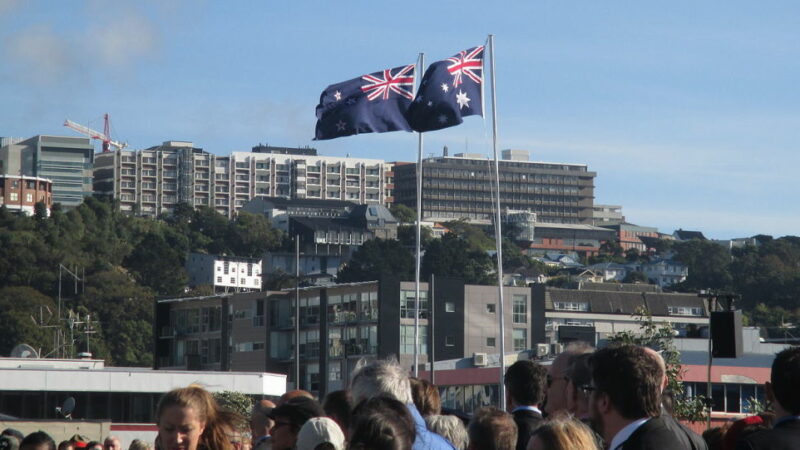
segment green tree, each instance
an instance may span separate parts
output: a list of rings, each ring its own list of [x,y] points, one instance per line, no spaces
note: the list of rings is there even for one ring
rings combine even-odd
[[[37,349],[41,349],[43,355],[53,350],[53,337],[56,333],[55,328],[44,328],[40,326],[40,320],[44,318],[45,324],[61,327],[56,317],[57,306],[50,297],[46,296],[31,287],[15,286],[0,288],[0,321],[3,325],[0,329],[0,355],[7,356],[15,345],[25,343]]]
[[[409,248],[415,248],[416,244],[416,226],[412,225],[399,225],[397,231],[397,239],[405,246]],[[421,246],[424,249],[433,238],[433,233],[429,227],[424,226],[420,228]]]
[[[337,282],[351,282],[379,280],[383,274],[392,274],[406,280],[414,278],[415,263],[412,253],[396,240],[387,240],[376,238],[367,241],[354,252],[349,262],[337,273]]]
[[[136,246],[134,250],[125,261],[126,268],[130,269],[140,283],[150,288],[159,295],[173,295],[178,293],[186,286],[188,278],[184,267],[188,244],[186,238],[167,229],[162,233],[151,232],[146,234]]]
[[[394,217],[398,220],[399,223],[406,223],[415,224],[417,216],[416,210],[405,205],[397,203],[391,205],[390,211]]]
[[[227,234],[227,246],[236,256],[249,257],[260,257],[269,250],[277,248],[281,244],[282,234],[280,230],[273,229],[268,219],[264,216],[240,211],[235,221],[231,221],[229,225],[229,230]]]
[[[667,389],[673,394],[674,402],[674,416],[679,419],[688,420],[693,422],[703,420],[706,414],[704,398],[700,396],[692,398],[685,398],[682,380],[684,372],[680,363],[680,354],[674,343],[674,330],[669,322],[656,323],[653,319],[651,313],[644,308],[640,308],[634,316],[639,323],[640,329],[638,333],[625,331],[614,334],[610,339],[611,342],[622,344],[630,344],[648,347],[660,352],[665,362],[668,381]]]
[[[649,281],[648,277],[642,272],[638,271],[629,271],[623,281],[623,283],[648,283]]]
[[[731,256],[726,248],[710,241],[694,240],[673,243],[676,260],[687,265],[689,272],[686,280],[678,285],[672,287],[685,292],[693,292],[702,289],[731,290],[732,278],[729,271]]]
[[[472,245],[464,239],[452,233],[447,233],[443,238],[431,241],[426,250],[421,267],[421,277],[428,280],[432,273],[438,276],[448,276],[463,279],[466,284],[493,284],[494,280],[491,274],[495,267],[492,260],[485,251]]]
[[[496,249],[495,240],[487,234],[484,230],[474,225],[469,224],[465,218],[453,221],[445,222],[444,225],[451,233],[460,238],[469,245],[472,249],[478,249],[488,251]]]

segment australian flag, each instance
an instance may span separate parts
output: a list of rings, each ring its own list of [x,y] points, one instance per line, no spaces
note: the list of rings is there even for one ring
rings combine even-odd
[[[436,130],[461,124],[464,116],[475,115],[483,115],[482,92],[484,46],[478,46],[459,53],[450,58],[431,64],[425,72],[417,95],[406,116],[412,129],[419,132]]]
[[[319,105],[315,108],[317,119],[315,140],[323,140],[363,133],[379,133],[393,131],[412,131],[405,117],[406,112],[412,101],[415,80],[414,75],[414,64],[388,69],[329,86],[321,93]]]

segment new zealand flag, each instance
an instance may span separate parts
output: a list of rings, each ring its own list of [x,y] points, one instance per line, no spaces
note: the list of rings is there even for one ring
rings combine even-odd
[[[408,65],[374,73],[329,86],[322,92],[319,105],[315,108],[318,120],[316,126],[315,140],[323,140],[363,133],[378,133],[403,130],[412,131],[405,117],[406,112],[413,99],[414,75],[415,65]]]
[[[407,114],[408,122],[413,130],[420,132],[436,130],[461,124],[464,116],[475,115],[483,115],[482,94],[484,46],[479,46],[459,53],[450,58],[431,64],[425,72],[417,95]]]

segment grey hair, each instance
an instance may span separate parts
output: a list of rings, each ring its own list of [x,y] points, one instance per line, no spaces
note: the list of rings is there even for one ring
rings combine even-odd
[[[129,450],[149,450],[152,448],[149,444],[144,441],[138,439],[134,439],[131,443],[129,447]]]
[[[429,429],[435,433],[445,438],[452,443],[456,450],[466,450],[469,443],[469,438],[466,428],[463,423],[458,417],[451,415],[434,415],[424,418]]]
[[[354,404],[376,397],[387,397],[408,404],[413,402],[408,376],[406,371],[394,358],[383,360],[376,360],[368,363],[360,362],[352,376],[350,390]]]

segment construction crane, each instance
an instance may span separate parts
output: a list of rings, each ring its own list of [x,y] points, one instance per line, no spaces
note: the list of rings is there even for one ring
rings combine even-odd
[[[127,143],[122,143],[112,140],[110,137],[109,114],[104,114],[104,132],[102,133],[66,119],[63,125],[83,134],[88,136],[93,139],[97,139],[102,141],[102,151],[105,153],[110,151],[110,145],[118,149],[123,149],[127,147]]]

